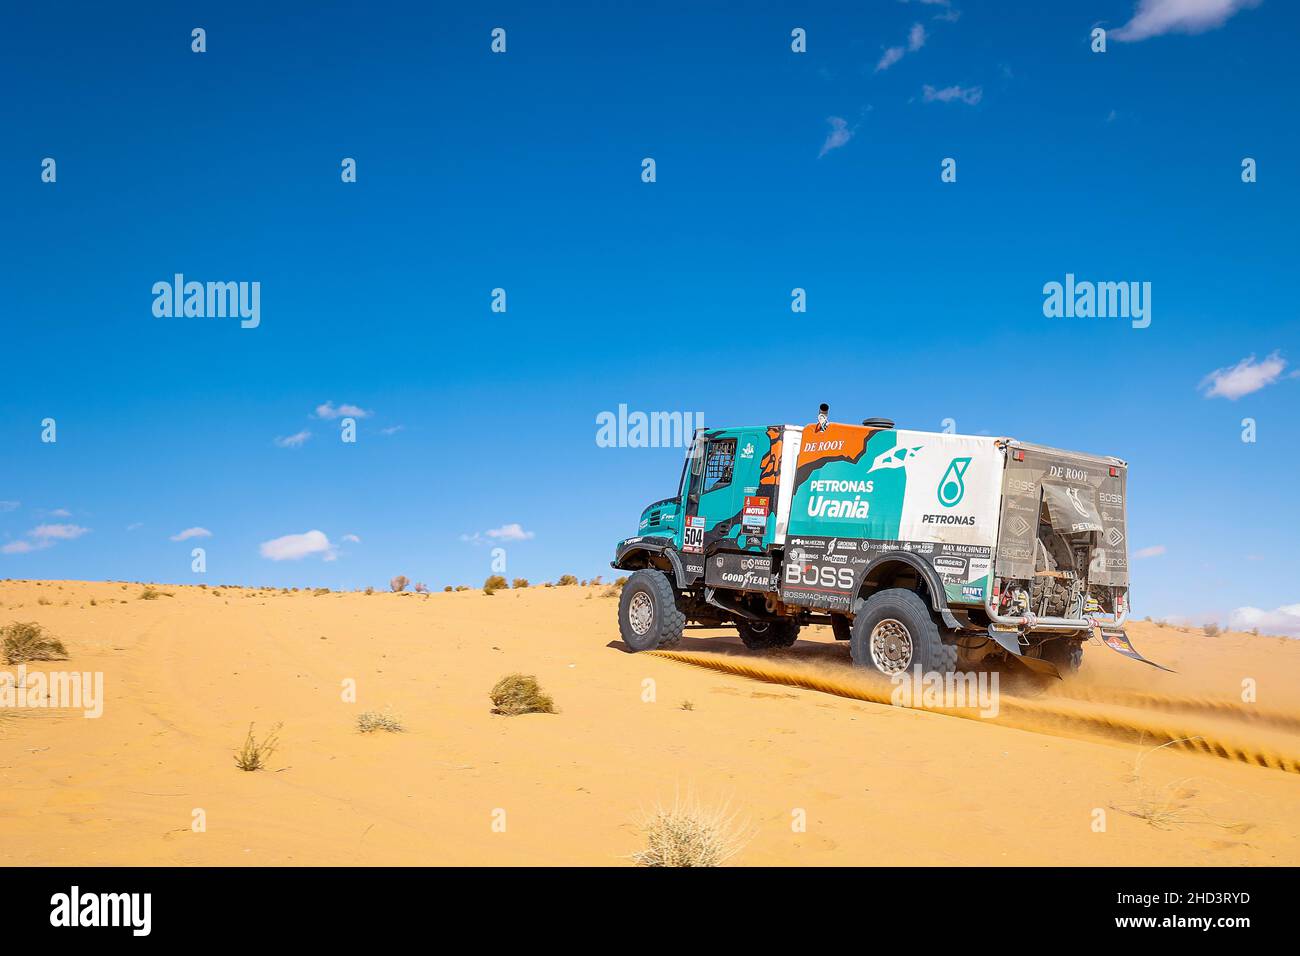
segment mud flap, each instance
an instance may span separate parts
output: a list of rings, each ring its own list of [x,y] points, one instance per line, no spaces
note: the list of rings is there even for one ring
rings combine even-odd
[[[1022,652],[1022,648],[1019,642],[1019,631],[1015,629],[1003,629],[994,624],[989,624],[988,633],[991,638],[1032,671],[1042,675],[1063,679],[1057,667],[1050,662],[1035,658],[1025,657]]]
[[[1097,631],[1102,642],[1109,647],[1122,655],[1147,664],[1167,672],[1178,673],[1144,657],[1137,651],[1122,628],[1108,628],[1098,625]]]

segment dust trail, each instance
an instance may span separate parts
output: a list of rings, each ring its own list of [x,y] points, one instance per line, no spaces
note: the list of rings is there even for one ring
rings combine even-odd
[[[1091,735],[1147,745],[1163,745],[1290,773],[1300,773],[1300,759],[1291,748],[1295,742],[1289,739],[1274,746],[1260,746],[1257,742],[1238,739],[1235,734],[1220,727],[1194,728],[1191,716],[1146,712],[1111,701],[1018,698],[1001,692],[997,718],[982,718],[1001,726],[1060,735]],[[670,660],[770,683],[775,683],[873,703],[891,705],[892,686],[884,679],[866,672],[823,664],[810,665],[779,658],[754,658],[704,653],[658,650],[647,653]],[[981,719],[977,708],[922,707],[925,711],[966,719]],[[1200,714],[1201,720],[1213,724],[1212,715]],[[1148,695],[1134,694],[1135,702]]]
[[[1300,730],[1300,714],[1237,701],[1189,695],[1171,695],[1092,686],[1068,682],[1052,690],[1052,695],[1101,704],[1108,703],[1152,710],[1201,712],[1224,718],[1266,725],[1288,730]]]

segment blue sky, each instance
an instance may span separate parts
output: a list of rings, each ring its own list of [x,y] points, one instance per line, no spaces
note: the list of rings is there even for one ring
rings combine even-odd
[[[0,25],[5,147],[0,153],[4,388],[0,390],[0,576],[347,587],[379,585],[398,572],[436,587],[485,578],[493,544],[507,547],[508,577],[605,574],[614,540],[633,532],[641,506],[676,489],[681,450],[598,448],[595,415],[613,409],[700,411],[711,425],[810,420],[823,400],[842,421],[887,414],[906,427],[1005,435],[1129,459],[1131,550],[1161,552],[1134,561],[1134,612],[1225,620],[1237,608],[1261,609],[1265,628],[1300,623],[1294,574],[1300,333],[1295,295],[1297,9],[1282,2],[1119,0],[1055,4],[879,1],[723,12],[686,4],[645,7],[322,3],[11,6]],[[1140,330],[1121,318],[1045,318],[1042,286],[1070,272],[1082,279],[1152,283],[1152,325]],[[260,282],[260,326],[242,330],[237,320],[154,316],[152,285],[179,272],[194,280]],[[264,556],[264,543],[313,531],[305,557]],[[360,408],[357,442],[344,444],[328,404]],[[208,574],[190,573],[190,548],[206,548]],[[1089,50],[1095,26],[1110,30],[1105,54]],[[357,183],[340,182],[342,158],[357,159]],[[507,53],[489,51],[492,28],[507,30]],[[807,289],[807,313],[790,312],[794,287]],[[939,181],[944,157],[957,159],[957,182]],[[1242,183],[1242,158],[1257,160],[1258,182]],[[490,311],[492,289],[506,289],[508,312]],[[57,443],[41,442],[42,419],[57,420]],[[206,29],[207,52],[191,52],[192,28]],[[807,53],[791,51],[793,28],[807,30]],[[41,182],[43,158],[57,160],[57,182]],[[641,182],[643,158],[655,158],[657,182]],[[1241,441],[1244,417],[1256,419],[1257,442]]]

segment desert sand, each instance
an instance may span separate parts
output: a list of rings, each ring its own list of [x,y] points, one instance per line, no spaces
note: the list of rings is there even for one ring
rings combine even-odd
[[[690,629],[678,649],[685,657],[840,690],[791,686],[623,649],[616,624],[617,601],[602,587],[529,588],[495,593],[371,594],[157,585],[167,596],[141,601],[142,584],[0,581],[0,624],[35,620],[67,646],[69,660],[28,665],[30,670],[103,672],[103,716],[31,708],[0,711],[0,863],[7,865],[627,865],[642,842],[637,820],[678,794],[731,808],[746,838],[732,865],[1295,865],[1300,863],[1300,641],[1133,624],[1128,632],[1141,652],[1179,672],[1167,674],[1092,643],[1079,674],[1065,682],[1003,680],[1000,717],[982,721],[861,700],[846,648],[822,628],[807,628],[794,648],[773,654],[747,653],[731,629]],[[555,699],[558,714],[494,716],[487,692],[510,672],[532,673]],[[280,746],[265,771],[241,772],[232,759],[251,722],[259,735],[281,722]],[[366,709],[399,715],[406,732],[359,734],[355,717]],[[1199,743],[1154,749],[1175,734]],[[1243,681],[1254,682],[1257,701],[1242,702]],[[342,699],[347,680],[356,681],[356,703]],[[199,809],[206,829],[191,827]]]

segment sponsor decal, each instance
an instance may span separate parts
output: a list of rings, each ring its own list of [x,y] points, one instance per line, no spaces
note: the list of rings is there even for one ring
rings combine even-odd
[[[816,453],[836,451],[842,451],[844,447],[844,441],[842,440],[831,440],[806,442],[801,453]]]
[[[699,553],[703,550],[706,521],[705,516],[695,515],[686,518],[683,536],[683,545],[682,550],[686,552]]]
[[[752,442],[747,442],[740,454],[740,459],[752,459],[754,455],[754,447]]]
[[[1019,537],[1023,537],[1031,530],[1032,526],[1022,517],[1016,514],[1009,523],[1009,528],[1013,536]]]
[[[1125,503],[1123,495],[1109,492],[1098,492],[1098,499],[1101,504],[1111,504],[1121,506]]]
[[[807,506],[808,517],[867,519],[871,502],[863,500],[858,494],[851,500],[839,498],[830,498],[815,494],[810,496]]]
[[[885,452],[875,458],[868,473],[881,469],[888,469],[903,468],[910,459],[914,458],[923,446],[908,447],[900,446]]]
[[[972,459],[968,457],[957,457],[952,459],[940,480],[937,490],[938,501],[942,506],[950,508],[960,503],[965,494],[964,476],[970,465]]]
[[[770,503],[769,498],[758,496],[753,497],[745,496],[742,517],[742,526],[745,530],[760,533],[766,529]]]
[[[973,515],[931,514],[924,514],[922,517],[922,524],[959,525],[975,526],[976,521]]]
[[[1089,482],[1089,476],[1088,472],[1082,469],[1059,465],[1050,465],[1048,472],[1050,477],[1079,482]]]
[[[1112,527],[1106,531],[1106,541],[1112,546],[1119,546],[1124,540],[1124,535],[1122,531],[1116,527]]]

